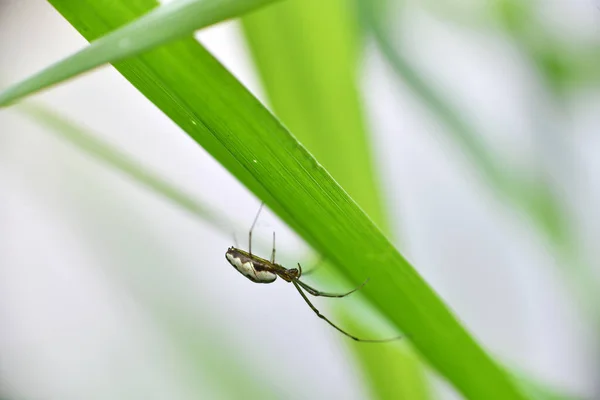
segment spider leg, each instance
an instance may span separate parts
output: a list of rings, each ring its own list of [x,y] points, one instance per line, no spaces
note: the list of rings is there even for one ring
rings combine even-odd
[[[252,255],[251,244],[252,246],[252,233],[257,221],[260,214],[264,205],[264,203],[261,203],[261,204],[253,222],[253,223],[249,231],[249,254]]]
[[[323,292],[315,289],[311,287],[305,283],[299,280],[296,280],[297,283],[309,293],[314,296],[318,296],[334,298],[341,298],[347,296],[356,291],[362,288],[369,280],[367,279],[360,285],[354,289],[346,293],[339,294]]]
[[[275,232],[273,232],[273,245],[272,250],[271,263],[275,263],[275,256],[276,252],[275,243]]]
[[[341,333],[356,341],[361,342],[376,343],[380,343],[392,341],[397,340],[403,338],[400,336],[391,338],[383,339],[362,339],[350,334],[339,327],[332,322],[320,313],[318,309],[312,304],[304,293],[299,285],[299,281],[295,280],[291,280],[292,283],[298,291],[304,300],[315,313],[317,316],[325,321],[331,326]]]

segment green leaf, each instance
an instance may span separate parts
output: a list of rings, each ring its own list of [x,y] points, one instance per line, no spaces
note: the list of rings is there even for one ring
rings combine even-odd
[[[20,98],[51,86],[107,63],[111,63],[131,57],[163,44],[186,36],[197,30],[246,13],[276,0],[176,0],[147,12],[144,16],[133,20],[138,14],[132,13],[132,9],[125,5],[120,5],[116,2],[107,0],[98,0],[98,6],[114,7],[115,11],[132,22],[115,32],[105,31],[105,36],[98,39],[82,50],[45,69],[39,73],[11,87],[0,93],[0,108]],[[93,28],[83,25],[79,28],[83,32]],[[141,6],[144,2],[132,1]]]
[[[121,172],[136,182],[152,190],[155,194],[159,194],[192,214],[209,223],[214,227],[224,233],[229,234],[234,231],[234,224],[224,215],[219,211],[196,199],[190,194],[175,186],[151,171],[148,167],[141,164],[115,147],[99,139],[94,135],[65,118],[43,107],[27,104],[23,104],[18,107],[29,117],[46,127],[50,133],[54,134],[112,168]]]
[[[390,243],[375,225],[329,174],[261,104],[193,38],[187,38],[114,66],[135,86],[301,235],[316,249],[337,264],[339,271],[357,283],[367,276],[372,279],[362,292],[378,310],[403,332],[425,359],[469,398],[490,399],[517,399],[524,398],[505,372],[465,330],[448,308]],[[141,15],[154,6],[153,2],[120,3],[108,2],[100,5],[95,1],[50,0],[53,4],[89,41],[127,22],[135,15]]]

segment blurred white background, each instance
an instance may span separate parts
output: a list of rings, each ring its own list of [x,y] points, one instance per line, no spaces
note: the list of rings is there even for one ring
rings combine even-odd
[[[362,399],[369,396],[342,336],[316,318],[292,289],[283,283],[253,285],[228,266],[223,256],[232,239],[53,136],[18,110],[0,109],[0,383],[9,397],[40,399],[104,399],[108,398],[189,399],[200,391],[204,398],[233,398],[229,374],[254,375],[271,398]],[[518,212],[501,203],[426,112],[396,80],[373,46],[367,45],[362,84],[386,198],[400,249],[475,335],[494,355],[527,375],[583,396],[591,397],[598,368],[596,337],[553,253]],[[105,67],[36,96],[32,101],[47,105],[110,142],[173,183],[222,210],[236,222],[236,235],[245,248],[246,234],[260,202],[110,67]],[[459,102],[474,110],[475,122],[497,127],[486,140],[519,165],[528,165],[540,150],[532,125],[541,122],[552,127],[552,117],[541,104],[537,110],[528,97],[537,89],[526,67],[501,39],[476,36],[416,12],[408,37],[398,32],[423,68]],[[0,1],[0,88],[17,81],[82,48],[87,42],[45,1]],[[600,96],[593,93],[574,102],[572,125],[558,127],[561,145],[569,147],[575,166],[543,149],[558,171],[567,171],[568,202],[576,211],[588,260],[595,260],[600,232],[598,201]],[[260,99],[262,92],[236,23],[226,23],[199,33],[199,39]],[[263,214],[256,234],[268,243],[272,229],[278,233],[278,254],[309,260],[309,249],[269,212]],[[569,19],[569,25],[590,24],[589,4],[555,1],[548,10]],[[454,398],[450,390],[441,390],[439,398]],[[327,301],[318,301],[319,307],[327,311]]]

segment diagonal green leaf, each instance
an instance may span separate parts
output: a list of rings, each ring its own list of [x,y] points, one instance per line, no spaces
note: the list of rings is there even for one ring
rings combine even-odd
[[[41,90],[104,64],[118,61],[136,55],[165,43],[184,37],[197,30],[246,13],[276,0],[175,0],[166,5],[149,10],[144,16],[133,20],[138,15],[131,13],[127,7],[119,7],[120,12],[133,21],[115,32],[104,32],[106,36],[99,38],[82,50],[64,59],[23,81],[12,86],[0,93],[0,106],[4,106],[25,96]],[[114,6],[114,1],[100,0],[98,6]],[[86,31],[87,27],[82,25],[81,30]]]
[[[293,136],[200,45],[190,37],[115,66],[135,86],[264,201],[314,247],[336,263],[340,271],[355,282],[367,275],[371,277],[371,283],[365,287],[364,294],[393,324],[403,331],[425,359],[469,398],[490,399],[516,399],[525,398],[514,385],[507,373],[489,356],[465,330],[446,306],[357,205]],[[155,5],[151,2],[98,4],[94,1],[51,0],[53,4],[89,41],[129,21],[133,14],[141,15]]]
[[[50,128],[50,132],[64,139],[84,152],[102,162],[106,165],[123,173],[135,181],[168,199],[175,204],[210,224],[224,233],[229,234],[234,231],[232,222],[219,211],[197,200],[190,194],[175,186],[151,171],[148,168],[113,146],[99,139],[81,127],[54,112],[42,107],[29,104],[23,104],[18,106],[25,114],[45,127]]]

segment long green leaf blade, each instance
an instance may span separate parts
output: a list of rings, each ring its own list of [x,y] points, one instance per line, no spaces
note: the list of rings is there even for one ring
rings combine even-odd
[[[148,12],[142,17],[135,19],[129,24],[111,33],[105,32],[106,36],[98,39],[82,50],[62,60],[24,81],[16,84],[0,93],[0,107],[8,104],[28,95],[107,63],[115,62],[141,53],[147,50],[188,35],[197,30],[246,13],[276,0],[176,0],[166,5],[158,7]],[[132,18],[139,15],[131,14],[131,10],[124,6],[119,7],[114,1],[100,0],[98,5],[118,8],[119,12]],[[81,30],[88,29],[82,25]]]
[[[154,173],[147,167],[110,144],[105,142],[64,117],[46,108],[27,104],[19,105],[19,107],[25,114],[45,127],[51,133],[63,139],[97,160],[129,177],[134,181],[148,188],[154,193],[166,198],[172,203],[186,210],[197,217],[209,223],[214,227],[224,233],[229,234],[234,231],[234,224],[224,215],[217,210],[196,199],[190,194],[170,183],[165,179]]]
[[[359,207],[319,164],[247,90],[193,39],[188,38],[116,65],[117,69],[135,86],[208,151],[308,241],[311,245],[336,263],[340,271],[354,281],[360,281],[366,276],[372,277],[364,292],[365,296],[404,333],[427,360],[469,398],[490,399],[517,399],[524,398],[506,374],[464,329],[447,307],[398,252]],[[155,5],[150,1],[124,5],[105,4],[101,7],[94,1],[51,0],[53,4],[89,41],[127,22],[133,13],[140,15]],[[127,6],[132,12],[124,14],[118,11]]]

